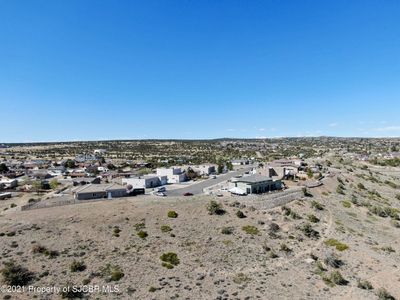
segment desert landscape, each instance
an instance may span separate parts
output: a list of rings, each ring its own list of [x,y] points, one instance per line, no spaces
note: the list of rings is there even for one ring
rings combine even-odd
[[[399,299],[399,229],[399,169],[395,167],[381,167],[362,162],[338,160],[332,162],[332,176],[325,179],[323,185],[303,190],[303,196],[284,205],[270,209],[255,209],[244,196],[217,197],[210,195],[196,195],[190,198],[180,197],[159,198],[155,196],[131,197],[97,202],[23,211],[6,210],[1,213],[1,263],[16,262],[12,266],[5,264],[5,268],[20,268],[18,272],[27,272],[27,284],[39,287],[110,286],[114,291],[56,293],[2,293],[4,299],[28,299],[34,297],[41,299],[65,298],[122,299],[381,299]],[[2,208],[8,205],[13,200],[1,201]]]

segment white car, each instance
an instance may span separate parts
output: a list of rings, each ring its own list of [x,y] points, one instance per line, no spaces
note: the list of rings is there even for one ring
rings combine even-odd
[[[166,195],[166,194],[162,192],[158,192],[154,195],[158,196],[163,197],[167,196]]]

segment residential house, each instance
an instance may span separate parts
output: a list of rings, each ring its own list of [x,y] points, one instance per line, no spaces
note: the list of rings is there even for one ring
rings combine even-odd
[[[235,193],[246,194],[258,194],[267,192],[281,189],[282,185],[280,180],[273,180],[272,178],[264,176],[257,174],[248,176],[244,176],[240,178],[235,178],[230,181],[228,185],[230,191],[235,191]]]
[[[138,177],[122,178],[122,184],[127,186],[130,185],[133,189],[142,188],[153,188],[158,186],[165,185],[168,181],[168,180],[167,176],[158,176],[154,174],[153,174],[141,176]]]
[[[74,198],[78,200],[83,200],[100,199],[105,198],[109,199],[127,196],[127,192],[126,187],[113,183],[109,184],[89,184],[82,186],[77,187],[72,190]]]
[[[157,176],[166,176],[167,178],[168,183],[179,183],[185,181],[186,181],[187,178],[184,170],[183,172],[182,169],[178,167],[172,167],[170,168],[157,168],[156,170]]]

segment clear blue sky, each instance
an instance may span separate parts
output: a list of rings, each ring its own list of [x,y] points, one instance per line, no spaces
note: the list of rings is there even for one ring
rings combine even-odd
[[[400,136],[400,0],[355,1],[277,1],[220,1],[169,0],[161,1],[102,1],[96,0],[40,1],[0,0],[0,142],[157,138],[184,138],[314,136],[324,135],[347,136]]]

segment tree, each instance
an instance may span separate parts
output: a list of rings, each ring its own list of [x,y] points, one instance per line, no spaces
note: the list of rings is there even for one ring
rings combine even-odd
[[[68,159],[65,164],[65,167],[68,168],[72,169],[76,167],[75,161],[74,161],[70,159]]]
[[[4,173],[9,171],[9,168],[3,163],[1,163],[0,166],[0,173]]]
[[[59,181],[58,183],[57,179],[52,179],[54,180],[51,180],[49,184],[50,184],[51,189],[56,190],[59,185]]]
[[[228,161],[226,164],[228,170],[233,170],[233,165],[231,161]]]
[[[313,177],[313,173],[311,169],[309,167],[307,170],[307,174],[308,178],[312,178]]]
[[[219,164],[217,170],[218,174],[224,173],[223,172],[224,166],[221,164]]]
[[[33,181],[32,184],[33,189],[38,193],[39,193],[39,192],[42,187],[42,182],[39,180],[35,180],[37,181]]]
[[[186,171],[186,176],[191,180],[197,177],[198,175],[192,168],[188,168],[187,173]]]

